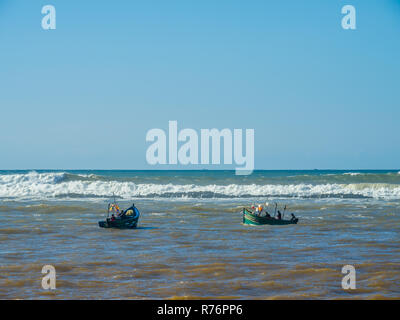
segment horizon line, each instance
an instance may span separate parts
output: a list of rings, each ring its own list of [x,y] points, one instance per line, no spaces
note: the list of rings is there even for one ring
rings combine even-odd
[[[82,168],[78,169],[69,169],[65,168],[53,169],[45,168],[47,169],[29,168],[24,169],[0,169],[0,171],[64,171],[62,170],[69,171],[231,171],[235,172],[235,169],[176,169],[178,168],[172,169],[114,169],[86,169]],[[376,169],[354,169],[356,168],[348,169],[344,169],[322,168],[324,169],[318,168],[312,169],[254,169],[253,172],[256,171],[399,171],[400,168],[380,169],[374,168]]]

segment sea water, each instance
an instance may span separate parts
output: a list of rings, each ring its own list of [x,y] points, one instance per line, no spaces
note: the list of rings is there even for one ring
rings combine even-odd
[[[400,298],[400,171],[320,171],[255,171],[251,176],[236,176],[234,171],[47,171],[0,171],[0,298],[98,299],[197,298],[229,298],[246,299],[301,298]],[[242,224],[241,208],[269,202],[267,210],[274,215],[274,202],[278,203],[280,211],[287,204],[286,219],[293,211],[299,219],[298,225],[278,226],[248,226]],[[97,222],[105,218],[108,203],[114,195],[121,207],[128,207],[134,202],[141,212],[139,228],[134,230],[101,229]],[[41,285],[43,266],[49,264],[55,266],[57,277],[56,290],[45,291]],[[341,283],[344,276],[341,272],[343,265],[353,265],[356,270],[356,290],[343,290]]]

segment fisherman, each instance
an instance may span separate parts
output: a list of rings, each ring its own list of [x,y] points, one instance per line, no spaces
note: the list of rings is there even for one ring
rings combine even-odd
[[[114,213],[113,213],[111,217],[111,221],[115,221],[116,219]]]
[[[129,210],[133,210],[131,211],[135,212],[135,206],[133,202],[132,206],[125,210],[125,215]]]
[[[278,209],[278,212],[277,219],[280,220],[282,219],[282,215],[280,211]]]
[[[261,216],[263,209],[263,207],[259,204],[257,209],[258,209],[259,216]]]
[[[292,212],[291,214],[291,221],[295,220],[296,218],[294,214]]]
[[[269,204],[267,201],[265,204],[265,214],[266,212],[265,217],[270,218],[271,218],[270,214],[268,213],[267,209],[269,205]]]
[[[131,217],[131,216],[136,217],[138,218],[140,214],[138,209],[136,208],[134,204],[131,204],[133,205],[129,208],[125,210],[125,216],[128,217],[128,216]]]

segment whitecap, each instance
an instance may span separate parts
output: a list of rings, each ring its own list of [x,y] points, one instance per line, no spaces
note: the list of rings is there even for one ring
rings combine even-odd
[[[132,181],[92,180],[76,180],[64,179],[66,174],[62,172],[52,173],[44,173],[31,172],[24,174],[0,175],[0,198],[11,198],[35,200],[50,199],[108,199],[113,193],[118,197],[127,199],[148,197],[147,198],[167,197],[172,199],[209,198],[273,197],[322,198],[330,197],[335,198],[361,198],[366,197],[380,199],[400,199],[400,185],[396,184],[378,183],[336,184],[276,184],[229,184],[225,185],[219,184],[198,185],[194,184],[162,184],[148,183],[136,184]]]

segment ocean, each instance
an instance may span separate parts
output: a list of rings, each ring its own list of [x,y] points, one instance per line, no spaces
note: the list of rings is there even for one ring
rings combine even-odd
[[[256,171],[250,176],[236,176],[234,171],[142,171],[64,170],[8,171],[2,170],[0,176],[0,299],[224,299],[359,299],[400,298],[400,170],[320,170]],[[249,226],[242,223],[242,208],[268,202],[268,211],[273,213],[275,201],[281,211],[287,204],[287,219],[292,211],[299,219],[298,225],[276,226]],[[121,207],[126,208],[134,203],[141,213],[139,228],[132,230],[103,229],[98,227],[98,221],[103,220],[107,212],[107,205],[114,195]],[[48,291],[42,288],[42,267],[49,264],[56,268],[56,289]],[[342,268],[346,265],[353,265],[356,271],[356,290],[342,289]]]

